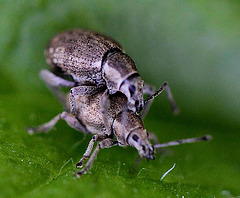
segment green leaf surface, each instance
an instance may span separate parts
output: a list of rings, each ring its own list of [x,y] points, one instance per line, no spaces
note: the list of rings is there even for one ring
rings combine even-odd
[[[227,0],[201,1],[179,1],[175,0],[163,1],[154,0],[144,1],[77,0],[63,1],[24,0],[20,1],[0,1],[0,129],[0,197],[235,197],[240,196],[240,148],[239,124],[240,112],[240,77],[240,47],[239,2]],[[76,170],[75,165],[84,153],[91,136],[82,134],[67,126],[66,122],[60,121],[49,134],[28,135],[25,126],[36,126],[48,121],[62,111],[62,107],[50,93],[38,76],[40,69],[47,68],[43,53],[45,46],[52,36],[65,29],[80,28],[89,29],[109,35],[120,43],[137,64],[139,72],[145,81],[157,87],[164,81],[168,81],[181,111],[180,116],[173,116],[165,92],[155,100],[144,122],[147,130],[155,133],[161,142],[210,134],[213,136],[213,141],[179,146],[165,149],[156,154],[154,161],[139,160],[136,149],[117,147],[101,150],[90,171],[78,180],[73,175]],[[164,179],[160,180],[163,174],[172,167],[175,162],[175,167]]]

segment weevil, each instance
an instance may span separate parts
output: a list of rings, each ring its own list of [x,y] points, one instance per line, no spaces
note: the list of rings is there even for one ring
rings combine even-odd
[[[62,87],[71,87],[70,98],[70,112],[75,115],[77,114],[76,105],[76,99],[77,95],[91,92],[92,87],[88,90],[89,85],[99,87],[103,85],[107,86],[106,92],[102,96],[102,98],[107,97],[107,94],[113,94],[119,91],[123,93],[128,99],[128,108],[134,112],[140,113],[144,109],[145,109],[144,115],[148,108],[142,108],[147,102],[144,105],[143,95],[146,94],[151,97],[154,95],[158,95],[159,90],[154,94],[154,87],[143,83],[143,81],[137,70],[137,68],[133,60],[125,53],[120,45],[112,39],[104,35],[86,30],[77,29],[64,32],[57,35],[50,41],[45,51],[46,61],[51,69],[52,72],[45,69],[40,72],[40,75],[47,85],[62,103],[66,102],[64,97],[59,88]],[[172,107],[174,113],[179,112],[173,98],[168,84],[164,82],[164,86],[158,89],[165,89]],[[79,88],[79,86],[85,86],[85,89]]]
[[[182,143],[197,142],[195,141],[210,140],[209,136],[187,140],[175,141],[163,144],[152,145],[149,139],[157,140],[154,135],[147,132],[141,119],[137,113],[127,108],[127,104],[128,100],[126,96],[120,92],[113,94],[107,96],[104,101],[101,100],[102,96],[105,92],[105,87],[97,88],[93,86],[88,86],[89,92],[75,96],[77,115],[70,114],[70,103],[68,102],[66,106],[68,111],[64,111],[56,116],[48,122],[38,127],[29,127],[28,130],[29,134],[40,132],[49,132],[59,120],[62,119],[66,121],[68,125],[77,130],[87,134],[94,134],[88,145],[88,146],[83,156],[76,165],[77,168],[82,167],[85,160],[90,158],[82,170],[76,173],[76,176],[80,176],[85,173],[91,168],[92,164],[100,149],[109,148],[116,145],[124,147],[128,145],[135,147],[138,151],[140,157],[144,157],[147,159],[155,159],[154,154],[154,147],[158,148],[163,147],[177,145]],[[92,151],[95,142],[98,142],[93,152]],[[87,87],[82,86],[83,89]],[[104,106],[108,108],[103,108]]]

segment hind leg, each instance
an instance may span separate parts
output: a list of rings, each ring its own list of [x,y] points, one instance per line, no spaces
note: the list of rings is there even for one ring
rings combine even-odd
[[[76,82],[69,81],[62,78],[58,76],[47,70],[41,70],[39,76],[40,74],[40,76],[47,86],[61,103],[65,105],[66,101],[66,97],[64,93],[60,90],[60,87],[71,87],[76,86]]]
[[[90,134],[89,133],[86,128],[81,122],[80,120],[79,120],[74,116],[64,111],[53,118],[53,119],[46,123],[42,125],[35,127],[27,127],[27,130],[29,134],[40,133],[46,133],[52,129],[57,123],[60,119],[62,119],[66,121],[69,126],[75,129],[84,133]]]

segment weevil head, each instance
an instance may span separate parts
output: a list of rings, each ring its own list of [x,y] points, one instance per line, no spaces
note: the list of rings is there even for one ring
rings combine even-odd
[[[150,142],[148,138],[148,134],[146,130],[140,117],[135,113],[129,110],[128,110],[118,114],[118,115],[114,121],[112,127],[113,132],[117,139],[120,144],[120,145],[124,146],[129,145],[134,147],[138,150],[140,157],[144,157],[148,159],[154,159],[154,148],[152,144]]]
[[[154,149],[153,145],[149,142],[147,135],[147,133],[145,129],[137,129],[133,131],[129,133],[129,134],[126,141],[128,144],[134,147],[138,150],[140,157],[145,157],[147,159],[155,159],[154,154]]]
[[[137,74],[133,74],[135,75],[132,75],[122,82],[121,86],[120,87],[120,91],[126,95],[128,99],[128,105],[129,109],[133,111],[138,113],[142,111],[143,107],[143,81],[141,77]]]

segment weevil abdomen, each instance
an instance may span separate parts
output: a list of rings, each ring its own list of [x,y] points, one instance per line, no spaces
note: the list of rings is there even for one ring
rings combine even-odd
[[[119,44],[115,41],[103,35],[94,32],[77,29],[64,32],[57,35],[51,40],[47,47],[45,51],[46,60],[48,64],[53,70],[63,72],[64,74],[72,76],[75,81],[82,83],[98,84],[98,81],[103,81],[101,71],[102,62],[108,51],[111,51],[111,49],[117,49],[122,52],[122,50]]]

